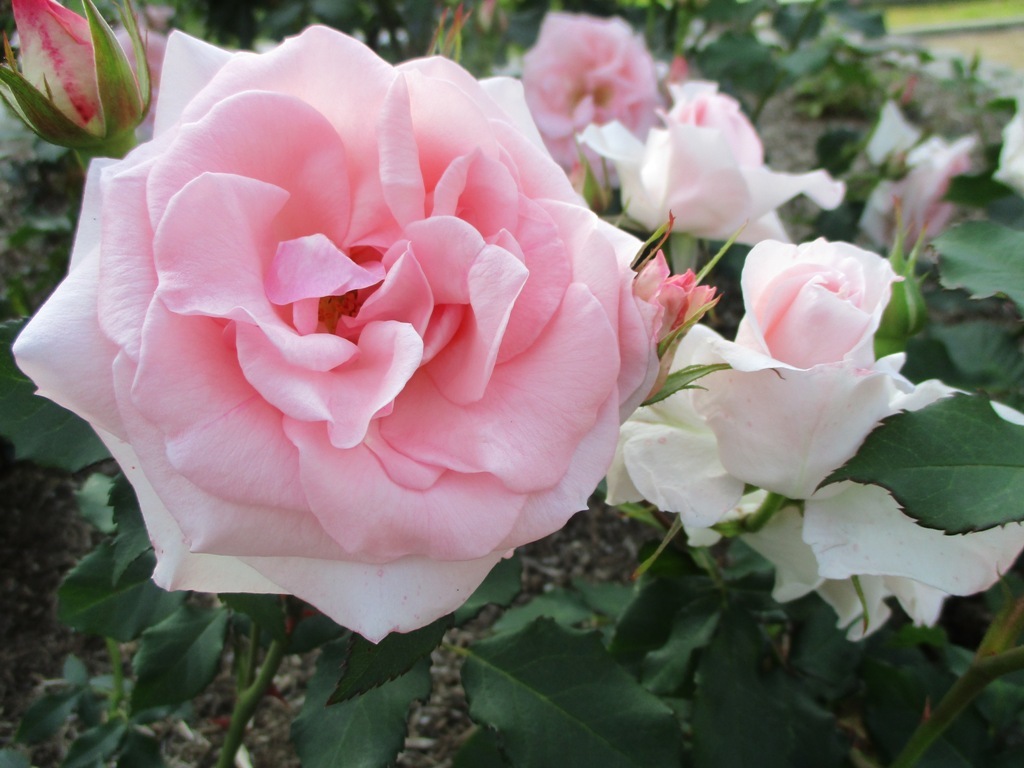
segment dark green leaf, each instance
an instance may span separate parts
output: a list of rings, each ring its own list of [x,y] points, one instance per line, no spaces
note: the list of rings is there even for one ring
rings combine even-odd
[[[114,567],[114,548],[111,542],[105,541],[78,564],[67,576],[58,593],[60,621],[80,631],[109,637],[125,642],[134,639],[145,629],[169,616],[184,600],[184,592],[169,593],[154,585],[149,578],[155,561],[151,554],[136,559],[127,569],[120,580],[114,585],[112,578]]]
[[[124,475],[120,474],[115,478],[110,494],[109,503],[112,508],[117,531],[114,543],[114,581],[120,579],[125,570],[142,555],[153,548],[150,541],[134,490]]]
[[[497,604],[504,607],[508,605],[521,590],[522,563],[514,556],[502,560],[493,568],[484,581],[474,592],[463,606],[456,610],[454,617],[455,624],[460,625],[478,614],[487,604]]]
[[[143,632],[132,664],[136,679],[131,699],[133,712],[161,705],[175,704],[189,700],[197,695],[212,681],[218,670],[227,625],[228,613],[225,609],[210,609],[194,607],[186,604],[164,620]]]
[[[509,765],[500,750],[497,736],[492,729],[477,727],[456,754],[452,764],[452,768],[500,768]]]
[[[281,596],[266,594],[236,593],[221,593],[218,598],[233,610],[244,614],[254,621],[275,640],[283,641],[286,636],[286,616]]]
[[[305,653],[328,642],[339,638],[348,631],[325,615],[320,613],[302,618],[296,626],[290,639],[288,648],[291,653],[300,654]]]
[[[75,495],[82,515],[101,532],[107,534],[112,534],[115,530],[113,511],[109,504],[109,496],[113,480],[102,473],[95,473],[89,476],[81,488]]]
[[[518,768],[534,768],[586,766],[646,768],[678,767],[681,759],[681,734],[672,711],[644,689],[608,655],[597,634],[564,629],[549,619],[541,618],[519,632],[482,641],[467,649],[462,675],[471,715],[477,722],[497,729],[508,757]]]
[[[550,618],[564,626],[570,627],[590,621],[595,614],[578,593],[563,589],[555,589],[537,596],[526,603],[508,610],[494,625],[494,632],[513,632],[521,629],[537,618],[542,616]]]
[[[95,728],[88,730],[72,743],[61,768],[93,768],[101,764],[117,750],[126,734],[127,727],[122,720],[113,720]]]
[[[317,664],[316,673],[309,683],[308,690],[301,712],[292,725],[291,735],[303,768],[376,768],[392,764],[398,752],[403,748],[409,707],[413,700],[426,698],[430,691],[429,660],[421,659],[413,664],[411,670],[396,678],[341,703],[328,706],[328,699],[335,684],[338,669],[343,665],[349,653],[348,641],[343,640],[325,645]]]
[[[54,734],[73,712],[82,692],[77,686],[55,693],[46,694],[33,703],[24,714],[15,735],[16,740],[23,743],[33,744],[47,739]]]
[[[117,768],[164,768],[165,764],[161,755],[160,744],[157,740],[136,731],[131,731],[125,740],[118,759]]]
[[[711,640],[720,616],[721,600],[716,596],[708,595],[685,605],[675,616],[669,636],[664,645],[648,654],[642,664],[642,682],[648,690],[659,695],[671,695],[680,689],[692,673],[694,652],[703,647]]]
[[[349,652],[335,673],[342,672],[327,703],[336,704],[368,691],[407,672],[421,659],[429,655],[441,642],[445,632],[452,625],[452,616],[448,615],[423,628],[407,633],[391,633],[375,645],[355,633],[347,641]]]
[[[823,710],[778,667],[765,668],[767,644],[761,631],[750,615],[743,611],[731,610],[723,615],[711,644],[703,650],[697,670],[698,685],[692,719],[695,768],[722,768],[726,766],[756,766],[760,768],[837,768],[844,763],[845,752],[837,737],[833,717]]]
[[[889,490],[906,513],[924,526],[952,533],[966,533],[1024,520],[1024,428],[1001,418],[985,398],[958,395],[943,399],[919,411],[898,414],[887,419],[867,437],[856,456],[826,479],[825,484],[846,480],[879,485]]]
[[[940,280],[946,288],[966,288],[976,299],[1004,293],[1016,303],[1019,309],[1024,308],[1024,232],[1012,229],[990,222],[967,222],[947,231],[932,242],[941,255],[940,266]]]
[[[835,611],[816,595],[811,595],[798,602],[786,605],[787,611],[794,620],[795,628],[792,639],[789,660],[791,667],[802,675],[802,685],[809,691],[827,699],[837,699],[856,685],[855,673],[862,655],[863,645],[847,641],[845,633],[836,627]]]
[[[953,178],[943,199],[958,204],[984,208],[994,201],[1014,194],[1013,190],[1007,186],[993,179],[990,172],[977,175],[960,175]]]
[[[75,415],[45,398],[35,395],[36,385],[15,366],[11,348],[14,340],[24,325],[25,320],[13,320],[0,323],[0,434],[12,441],[18,459],[30,459],[39,463],[74,471],[109,457],[109,453],[88,424]]]

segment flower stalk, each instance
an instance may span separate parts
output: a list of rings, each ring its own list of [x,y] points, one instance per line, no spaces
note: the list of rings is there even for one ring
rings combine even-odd
[[[956,681],[937,706],[919,725],[890,768],[912,768],[931,746],[945,731],[962,711],[972,703],[990,683],[1002,676],[1024,669],[1024,647],[1015,645],[1024,627],[1024,595],[1010,603],[999,613],[986,633],[975,656],[966,672]]]

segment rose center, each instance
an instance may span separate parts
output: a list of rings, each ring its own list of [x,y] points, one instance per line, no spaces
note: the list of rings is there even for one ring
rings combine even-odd
[[[332,334],[336,332],[339,321],[342,316],[353,317],[357,315],[365,297],[361,298],[358,291],[351,291],[339,296],[326,296],[319,299],[318,312],[318,321],[324,324],[328,332]]]

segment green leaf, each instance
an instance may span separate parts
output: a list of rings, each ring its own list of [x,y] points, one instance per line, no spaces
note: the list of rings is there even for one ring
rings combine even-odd
[[[213,679],[218,671],[227,625],[228,611],[222,608],[201,608],[185,604],[161,622],[142,633],[137,652],[131,661],[136,680],[131,699],[132,711],[139,711],[162,705],[177,704],[191,699],[200,693]]]
[[[1005,293],[1024,313],[1024,232],[1012,229],[990,222],[967,222],[949,230],[934,240],[933,244],[940,254],[940,281],[945,288],[965,288],[976,299]]]
[[[123,744],[117,763],[117,768],[164,768],[165,764],[161,756],[160,743],[155,739],[133,730],[128,735]]]
[[[46,694],[33,703],[24,714],[15,735],[16,740],[23,743],[33,744],[50,738],[70,716],[74,710],[82,693],[82,689],[77,686],[55,693]]]
[[[675,616],[669,636],[664,645],[648,654],[642,663],[642,682],[647,689],[658,695],[670,695],[678,691],[687,681],[694,669],[693,658],[695,652],[709,643],[718,624],[721,608],[721,599],[716,596],[708,595],[684,606]]]
[[[457,609],[454,615],[455,624],[460,625],[474,617],[488,604],[496,604],[505,607],[521,592],[522,564],[516,556],[502,560],[493,568],[481,585],[477,588],[464,605]]]
[[[13,320],[0,323],[0,433],[13,443],[17,457],[68,470],[75,471],[109,457],[109,453],[88,424],[75,415],[45,398],[34,395],[37,386],[16,367],[11,350],[13,342],[25,324],[26,320]]]
[[[588,622],[594,617],[594,612],[578,593],[564,589],[555,589],[535,597],[526,603],[508,610],[493,626],[495,632],[503,633],[518,631],[539,617],[548,617],[567,628]]]
[[[151,554],[138,558],[126,570],[119,581],[113,583],[114,559],[114,547],[110,541],[104,541],[81,561],[67,576],[58,593],[59,601],[58,617],[62,622],[80,631],[108,637],[124,642],[134,639],[144,630],[170,615],[184,600],[185,592],[165,592],[149,580],[155,561]]]
[[[377,768],[391,764],[404,745],[409,707],[413,700],[426,698],[430,691],[429,661],[422,658],[413,664],[410,671],[363,694],[328,707],[328,700],[335,683],[338,668],[344,664],[349,651],[347,641],[341,640],[325,646],[317,664],[316,671],[309,683],[302,709],[292,726],[291,735],[303,768]]]
[[[326,643],[348,633],[348,630],[338,624],[324,614],[318,613],[301,619],[295,627],[290,639],[288,648],[291,653],[298,654],[305,653]]]
[[[450,614],[424,627],[409,633],[390,633],[377,645],[354,633],[347,641],[349,652],[340,665],[341,676],[327,703],[336,704],[368,691],[407,672],[421,659],[429,655],[441,642],[445,632],[451,626],[452,618]]]
[[[1008,523],[1024,521],[1024,428],[1002,419],[985,398],[957,395],[939,401],[919,411],[898,414],[888,418],[870,434],[854,457],[825,480],[824,485],[844,480],[882,486],[889,491],[907,514],[924,526],[955,534],[983,530]]]
[[[694,700],[692,720],[695,768],[721,768],[725,766],[756,766],[760,768],[837,768],[844,763],[845,752],[836,735],[834,718],[822,709],[779,667],[765,668],[767,644],[761,630],[747,611],[733,609],[723,615],[712,643],[702,652],[697,671],[698,689]]]
[[[585,634],[562,628],[550,619],[541,618],[517,633],[484,640],[465,650],[466,659],[462,675],[473,720],[497,729],[506,752],[516,768],[585,767],[677,768],[681,760],[681,733],[671,710],[643,688],[609,656],[596,633]]]
[[[452,768],[502,768],[509,765],[501,751],[496,733],[492,729],[477,727],[456,754],[452,763]]]
[[[959,205],[965,205],[984,208],[994,201],[1014,194],[1013,189],[993,179],[990,171],[985,173],[974,175],[965,174],[956,176],[951,180],[944,199]]]
[[[75,494],[82,515],[94,526],[104,534],[112,534],[116,529],[113,517],[113,511],[108,502],[113,479],[101,473],[95,473],[90,475],[80,489]]]
[[[153,548],[149,538],[134,489],[123,474],[119,474],[115,479],[110,492],[109,502],[112,509],[117,532],[114,541],[114,566],[113,577],[114,581],[119,580],[127,568],[142,555]]]
[[[265,594],[237,593],[223,593],[218,595],[222,602],[234,611],[244,614],[257,623],[261,629],[269,633],[273,639],[281,641],[286,640],[286,617],[281,595]]]
[[[127,730],[126,724],[120,720],[113,720],[95,728],[88,730],[72,743],[61,768],[93,768],[101,764],[117,750],[126,734]]]
[[[645,406],[656,403],[683,389],[702,388],[692,384],[693,382],[713,372],[730,369],[731,365],[725,363],[721,364],[692,365],[673,372],[668,376],[660,389],[653,395],[641,404]]]

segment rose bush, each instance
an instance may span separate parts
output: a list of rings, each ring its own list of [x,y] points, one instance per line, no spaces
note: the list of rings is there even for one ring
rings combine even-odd
[[[585,145],[614,164],[620,183],[623,208],[629,217],[652,232],[667,221],[670,213],[675,217],[675,230],[698,237],[727,239],[746,224],[737,241],[752,244],[767,238],[789,240],[775,208],[802,193],[824,208],[836,208],[843,199],[845,187],[822,170],[801,174],[774,172],[764,164],[763,148],[755,129],[732,97],[719,93],[714,83],[695,82],[670,87],[675,105],[663,118],[664,127],[651,129],[643,141],[618,122],[588,127],[580,137]]]
[[[530,110],[553,157],[568,171],[579,162],[575,135],[591,124],[601,125],[616,120],[642,139],[657,119],[655,110],[660,103],[655,63],[643,39],[624,20],[617,18],[603,19],[583,14],[550,13],[545,16],[536,44],[524,55],[522,80]]]
[[[325,28],[312,28],[266,54],[228,53],[176,32],[168,44],[153,140],[119,161],[92,164],[69,276],[16,341],[16,359],[45,395],[81,414],[97,429],[135,487],[158,560],[154,579],[165,588],[296,594],[371,640],[424,625],[460,605],[493,565],[514,547],[554,531],[583,506],[612,459],[619,423],[649,390],[658,368],[651,340],[662,310],[633,296],[629,264],[639,244],[582,208],[565,175],[544,150],[517,84],[503,79],[481,84],[447,59],[426,59],[392,67],[356,40]]]

